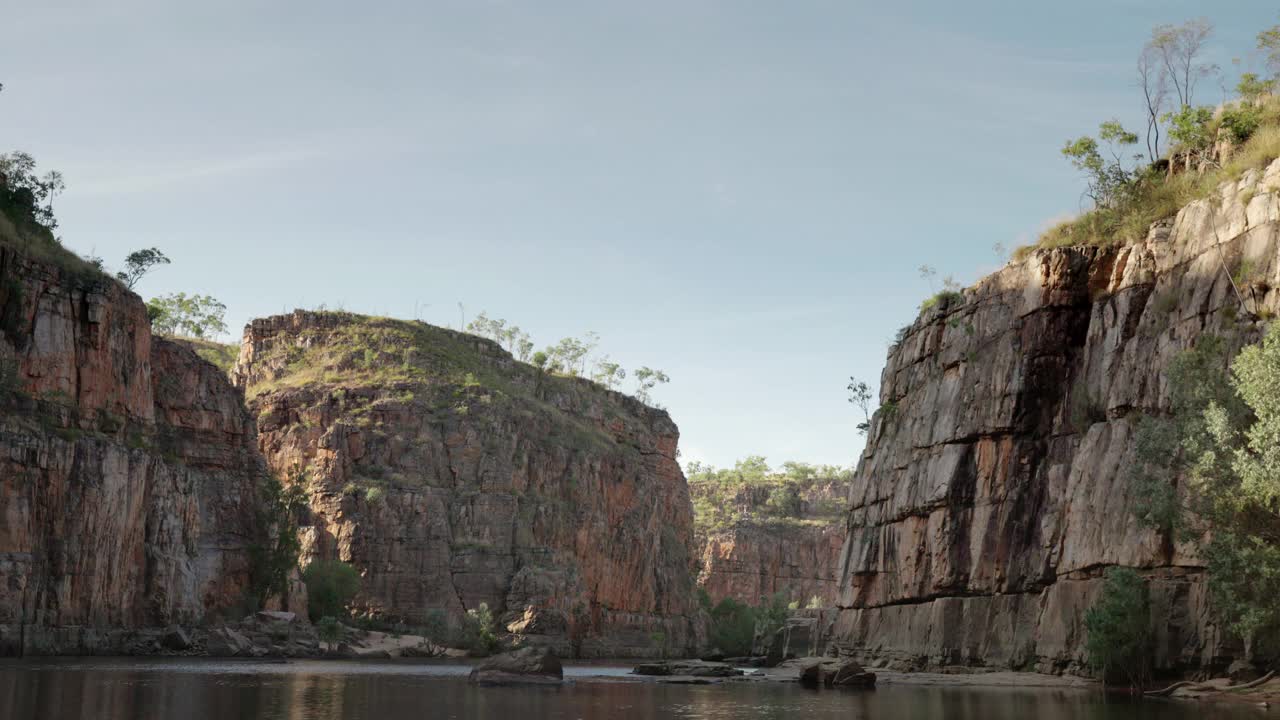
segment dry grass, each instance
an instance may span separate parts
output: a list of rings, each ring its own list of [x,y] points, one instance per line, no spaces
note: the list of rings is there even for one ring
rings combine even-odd
[[[1109,246],[1135,243],[1144,240],[1152,224],[1175,215],[1182,207],[1211,195],[1224,183],[1237,180],[1251,169],[1262,169],[1280,156],[1280,98],[1271,97],[1261,106],[1261,124],[1251,137],[1221,166],[1201,173],[1185,172],[1169,177],[1148,177],[1140,181],[1133,198],[1116,208],[1098,208],[1056,225],[1044,232],[1035,245],[1017,248],[1013,256],[1016,261],[1024,258],[1032,249],[1071,246]]]

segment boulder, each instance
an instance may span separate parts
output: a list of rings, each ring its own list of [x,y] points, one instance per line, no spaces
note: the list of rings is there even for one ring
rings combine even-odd
[[[193,644],[191,637],[184,629],[176,625],[171,625],[165,632],[161,639],[161,643],[164,648],[174,651],[184,651],[190,649]]]
[[[206,645],[206,649],[209,655],[217,657],[226,657],[245,656],[250,655],[254,647],[252,642],[246,637],[230,627],[222,627],[214,630],[210,633]]]
[[[803,685],[809,687],[828,687],[867,688],[874,687],[876,680],[875,673],[870,672],[854,661],[834,658],[819,658],[809,657],[799,661],[798,681]]]
[[[493,656],[481,662],[472,669],[469,678],[470,683],[485,685],[496,684],[559,684],[563,678],[563,670],[560,660],[549,648],[531,646]]]
[[[649,676],[668,676],[672,674],[672,667],[669,663],[663,662],[655,663],[643,663],[633,668],[633,674]]]

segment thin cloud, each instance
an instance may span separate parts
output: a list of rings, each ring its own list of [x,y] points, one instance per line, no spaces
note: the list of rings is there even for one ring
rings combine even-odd
[[[311,162],[330,154],[318,147],[265,150],[242,154],[238,156],[194,160],[177,165],[144,169],[139,172],[94,177],[90,174],[78,180],[68,194],[80,196],[114,196],[149,192],[196,181],[234,177],[275,171]]]

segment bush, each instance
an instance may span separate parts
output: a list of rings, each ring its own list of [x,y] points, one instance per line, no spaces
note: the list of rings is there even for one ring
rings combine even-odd
[[[482,656],[491,654],[499,649],[499,643],[496,632],[496,624],[491,611],[487,604],[483,602],[476,608],[469,609],[463,619],[458,644],[468,649],[473,655]]]
[[[729,656],[748,656],[752,650],[757,618],[754,608],[731,598],[725,598],[710,611],[712,624],[709,638],[712,646]]]
[[[316,623],[316,628],[319,640],[325,643],[331,648],[342,639],[342,626],[338,620],[332,616],[325,616]]]
[[[309,597],[309,614],[313,622],[326,616],[339,617],[348,616],[347,606],[360,590],[360,576],[356,569],[349,564],[335,560],[317,560],[308,565],[303,574]]]
[[[1101,596],[1086,613],[1084,622],[1087,633],[1086,648],[1090,665],[1101,674],[1105,683],[1112,684],[1124,677],[1132,687],[1142,687],[1149,677],[1150,659],[1150,621],[1149,596],[1146,581],[1131,568],[1114,567],[1107,571]]]

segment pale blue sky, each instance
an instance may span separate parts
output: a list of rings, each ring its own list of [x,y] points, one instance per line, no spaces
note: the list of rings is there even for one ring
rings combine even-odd
[[[542,344],[589,330],[600,332],[603,349],[630,369],[644,363],[667,370],[673,382],[656,393],[681,427],[684,458],[727,464],[742,455],[849,464],[862,446],[844,388],[850,374],[878,382],[888,341],[930,291],[915,269],[925,262],[968,283],[998,265],[992,246],[1025,243],[1049,220],[1077,210],[1080,183],[1058,151],[1063,141],[1115,115],[1136,125],[1141,101],[1133,87],[1133,62],[1152,25],[1208,15],[1219,27],[1210,51],[1234,78],[1229,59],[1248,54],[1256,31],[1280,20],[1272,2],[724,2],[247,2],[1,0],[0,150],[22,149],[66,175],[69,188],[57,205],[66,245],[116,264],[131,248],[158,245],[174,260],[138,288],[146,296],[176,291],[210,293],[225,301],[234,339],[249,318],[320,305],[457,325],[458,304],[521,324]],[[1221,90],[1206,82],[1204,101],[1220,100]]]

